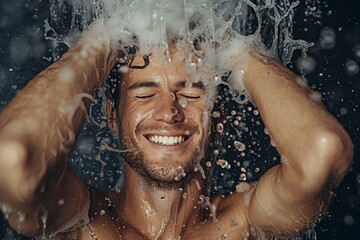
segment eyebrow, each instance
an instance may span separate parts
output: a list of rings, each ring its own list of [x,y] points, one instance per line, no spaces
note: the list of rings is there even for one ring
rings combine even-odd
[[[190,82],[191,84],[189,87],[196,88],[203,90],[205,89],[205,87],[203,83],[204,82],[198,81],[200,82]],[[185,88],[187,87],[186,85],[187,81],[183,81],[176,83],[176,85],[174,86],[178,87]]]
[[[143,82],[138,82],[131,85],[126,89],[128,90],[132,90],[140,88],[156,88],[160,86],[161,85],[157,82],[153,81],[147,81]],[[205,88],[204,84],[200,81],[199,82],[193,83],[191,85],[192,88],[197,88],[202,90],[206,89]],[[181,81],[175,84],[176,87],[185,88],[187,87],[186,84],[187,81]]]
[[[155,88],[159,87],[159,83],[158,83],[154,81],[148,81],[144,82],[138,82],[131,85],[126,89],[128,90],[132,90],[140,88]]]

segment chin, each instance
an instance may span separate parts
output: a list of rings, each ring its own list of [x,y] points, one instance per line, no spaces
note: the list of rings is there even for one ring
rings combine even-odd
[[[195,165],[197,161],[193,160],[191,157],[182,159],[174,159],[174,156],[165,155],[157,159],[153,159],[153,161],[145,159],[144,164],[146,168],[150,175],[157,176],[162,179],[170,181],[175,179],[176,180],[182,178],[187,175],[194,170]]]
[[[155,166],[150,169],[144,174],[142,175],[146,182],[151,186],[164,189],[174,189],[179,188],[184,186],[189,178],[195,173],[193,168],[186,167],[186,168],[179,165],[170,164],[166,164],[161,166]]]
[[[171,155],[164,155],[157,158],[150,157],[145,154],[141,152],[136,155],[130,152],[127,157],[127,161],[134,171],[144,178],[144,179],[149,185],[154,186],[160,188],[172,189],[181,187],[194,173],[194,169],[198,162],[200,161],[198,151],[194,151],[190,154],[185,154],[189,156],[187,157],[183,156],[181,160],[178,159],[174,160],[175,156]]]

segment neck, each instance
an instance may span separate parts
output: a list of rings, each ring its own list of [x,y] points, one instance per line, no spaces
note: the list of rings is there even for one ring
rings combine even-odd
[[[201,210],[200,196],[205,193],[204,184],[204,180],[199,172],[186,181],[180,188],[166,188],[158,187],[154,184],[150,184],[137,173],[127,164],[125,166],[125,182],[120,199],[119,208],[119,215],[129,224],[134,227],[143,235],[151,239],[156,239],[159,237],[176,238],[181,235],[182,227],[192,217]]]

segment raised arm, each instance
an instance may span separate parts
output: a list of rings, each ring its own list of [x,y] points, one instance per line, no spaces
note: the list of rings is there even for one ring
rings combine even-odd
[[[115,63],[118,52],[111,49],[111,40],[95,32],[89,32],[59,60],[38,75],[26,85],[24,89],[11,101],[0,117],[0,203],[4,205],[3,209],[9,216],[9,223],[20,232],[26,235],[36,236],[43,232],[43,220],[46,216],[46,231],[53,231],[73,217],[88,199],[86,185],[66,167],[69,153],[83,124],[87,107],[90,103],[93,92],[100,82],[104,80]]]
[[[265,125],[275,143],[276,147],[282,158],[281,164],[269,170],[256,184],[250,202],[248,210],[248,220],[251,226],[259,229],[267,235],[288,237],[300,234],[310,228],[326,211],[337,187],[351,164],[352,158],[352,143],[348,135],[343,128],[332,115],[330,115],[321,102],[320,97],[307,86],[300,77],[296,75],[279,63],[255,52],[249,52],[247,60],[242,63],[244,73],[243,78],[245,86],[258,107]]]

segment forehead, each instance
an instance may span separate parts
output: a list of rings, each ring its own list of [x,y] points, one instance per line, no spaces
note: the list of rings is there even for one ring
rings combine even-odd
[[[171,47],[168,56],[163,55],[163,56],[156,55],[154,54],[149,56],[149,65],[144,68],[130,68],[129,72],[124,76],[125,84],[130,85],[137,82],[144,81],[153,81],[162,84],[160,83],[174,84],[179,81],[185,81],[191,78],[192,68],[196,68],[190,56],[187,52],[183,50],[179,50],[175,47]],[[143,66],[145,63],[144,59],[142,55],[136,55],[131,64],[131,66]]]

